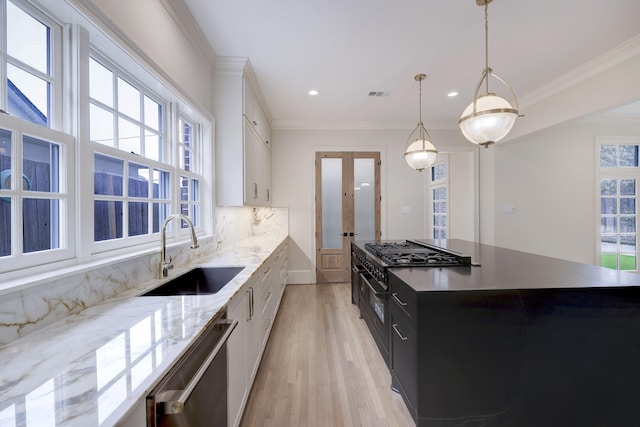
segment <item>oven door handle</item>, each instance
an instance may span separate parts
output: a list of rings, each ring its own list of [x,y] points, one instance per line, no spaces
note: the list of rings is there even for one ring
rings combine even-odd
[[[364,268],[360,266],[355,265],[353,266],[352,267],[352,271],[355,273],[360,273],[366,270]]]
[[[375,289],[374,285],[373,285],[365,275],[361,274],[362,279],[364,280],[373,294],[377,297],[381,298],[386,299],[387,295],[387,294],[383,289],[382,291]]]
[[[238,320],[226,320],[218,323],[218,324],[227,328],[223,335],[218,341],[214,348],[183,390],[167,390],[164,395],[166,400],[161,399],[155,403],[165,403],[165,414],[180,414],[184,411],[184,407],[186,403],[205,373],[227,341],[230,335],[238,324]]]

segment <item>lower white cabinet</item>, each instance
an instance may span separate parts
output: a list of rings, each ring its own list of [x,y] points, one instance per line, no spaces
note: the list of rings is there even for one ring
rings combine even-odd
[[[227,307],[227,317],[238,321],[238,324],[229,338],[227,346],[228,358],[228,426],[239,426],[250,389],[247,370],[247,348],[250,296],[249,291],[245,289],[236,294],[231,300]]]
[[[287,245],[286,240],[261,266],[228,303],[227,310],[227,318],[238,320],[238,325],[230,337],[228,343],[228,411],[229,427],[235,427],[239,426],[260,361],[272,327],[286,282],[286,272],[282,283],[282,270],[288,268]]]

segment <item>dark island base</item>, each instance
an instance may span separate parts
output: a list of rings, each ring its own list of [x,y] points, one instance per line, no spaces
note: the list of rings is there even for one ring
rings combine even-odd
[[[399,389],[418,427],[571,427],[640,426],[640,406],[637,401],[640,390],[640,287],[618,288],[557,289],[444,292],[418,292],[417,347],[416,384],[402,385],[392,369],[392,386]],[[414,402],[407,398],[406,388],[414,387]]]

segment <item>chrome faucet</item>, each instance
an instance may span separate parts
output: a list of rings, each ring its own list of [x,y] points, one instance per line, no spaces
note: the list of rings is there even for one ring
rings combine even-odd
[[[160,278],[164,278],[168,276],[168,271],[173,268],[172,260],[169,256],[169,261],[166,261],[166,227],[171,220],[179,218],[184,220],[187,224],[190,230],[191,238],[191,249],[195,249],[199,247],[194,226],[191,220],[186,216],[182,214],[174,214],[168,216],[163,222],[161,230],[161,241],[160,264]]]

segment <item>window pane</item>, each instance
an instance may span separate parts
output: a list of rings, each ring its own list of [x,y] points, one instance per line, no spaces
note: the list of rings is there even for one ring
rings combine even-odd
[[[31,137],[25,136],[23,143],[23,188],[27,190],[47,192],[56,192],[60,191],[59,184],[59,145]]]
[[[145,147],[145,157],[151,159],[158,161],[161,161],[160,154],[160,139],[159,135],[152,133],[148,131],[145,131],[144,141]]]
[[[112,113],[93,104],[90,104],[90,139],[95,142],[110,146],[114,146],[114,133],[113,122],[114,118]]]
[[[141,96],[140,91],[125,81],[121,77],[118,80],[118,108],[119,112],[123,113],[135,120],[140,121],[140,100]]]
[[[624,236],[620,236],[620,252],[627,252],[627,253],[636,251],[636,235],[632,235],[628,236],[622,235]]]
[[[600,167],[617,167],[617,151],[615,145],[602,145],[600,148]]]
[[[621,217],[620,220],[620,232],[623,233],[636,233],[636,218],[635,216],[633,217]]]
[[[133,163],[129,163],[129,184],[128,193],[130,197],[149,197],[149,167]]]
[[[601,181],[601,195],[605,196],[606,195],[610,195],[614,196],[617,195],[617,180],[615,179],[606,179]]]
[[[123,118],[118,118],[119,125],[118,148],[124,151],[137,154],[141,154],[140,143],[140,126]]]
[[[181,176],[180,179],[180,200],[183,201],[189,201],[189,180],[187,177]]]
[[[113,73],[101,64],[96,61],[92,58],[90,58],[90,96],[100,102],[112,108],[113,108]]]
[[[446,214],[446,202],[440,201],[433,203],[433,211],[434,215],[435,213]]]
[[[621,197],[620,200],[620,213],[623,214],[635,214],[635,198]]]
[[[608,268],[615,269],[617,269],[617,254],[615,253],[602,253],[601,256],[601,266]]]
[[[635,179],[621,179],[620,182],[620,195],[635,196],[636,192]]]
[[[619,145],[619,165],[622,167],[638,167],[638,145]]]
[[[432,167],[432,181],[438,181],[436,180],[446,179],[448,175],[448,163],[446,162],[442,162]]]
[[[607,197],[603,197],[602,199],[601,197],[601,214],[615,214],[617,213],[616,204],[616,198]]]
[[[25,198],[23,201],[23,237],[24,253],[28,253],[32,252],[59,248],[60,234],[59,236],[60,203],[58,200],[42,199],[33,199]]]
[[[162,110],[161,105],[157,103],[150,98],[145,95],[144,98],[144,124],[149,127],[159,132],[160,128],[162,114]]]
[[[169,214],[170,208],[170,204],[166,203],[153,203],[153,214],[152,212],[153,220],[153,232],[156,233],[160,231],[161,224],[162,224]]]
[[[190,197],[191,201],[196,202],[199,200],[199,181],[192,178],[191,183],[191,193]]]
[[[162,170],[154,169],[153,174],[153,197],[161,199],[170,199],[170,173]]]
[[[186,171],[190,171],[192,170],[191,165],[191,152],[190,150],[183,147],[181,147],[180,150],[180,168],[186,170]]]
[[[149,204],[142,202],[129,202],[128,206],[129,210],[128,214],[129,220],[128,224],[129,230],[128,232],[129,236],[143,235],[148,233],[148,208]]]
[[[4,129],[0,129],[0,190],[4,189],[8,190],[12,188],[12,132]]]
[[[636,270],[637,266],[636,255],[634,254],[621,254],[620,257],[620,270]]]
[[[94,241],[100,241],[114,239],[123,237],[123,226],[122,222],[123,210],[123,203],[119,201],[98,201],[100,200],[94,202]]]
[[[94,171],[94,194],[100,195],[123,196],[123,178],[124,162],[121,160],[109,157],[99,154],[95,154]]]
[[[434,226],[439,227],[446,227],[446,215],[434,215],[433,218],[434,222]]]
[[[443,228],[434,228],[434,239],[445,239],[446,237],[446,230]]]
[[[601,236],[601,253],[617,253],[617,236]]]
[[[607,234],[616,233],[617,231],[617,218],[615,217],[601,217],[601,233],[609,233]]]
[[[27,121],[43,126],[48,126],[50,86],[48,82],[25,71],[10,64],[7,64],[8,92],[8,112]]]
[[[11,214],[12,204],[12,199],[8,197],[2,197],[0,200],[0,257],[8,256],[11,255],[12,247],[12,218]]]
[[[16,6],[11,2],[7,2],[7,50],[8,54],[45,74],[49,74],[49,49],[48,42],[50,29],[45,25]]]

